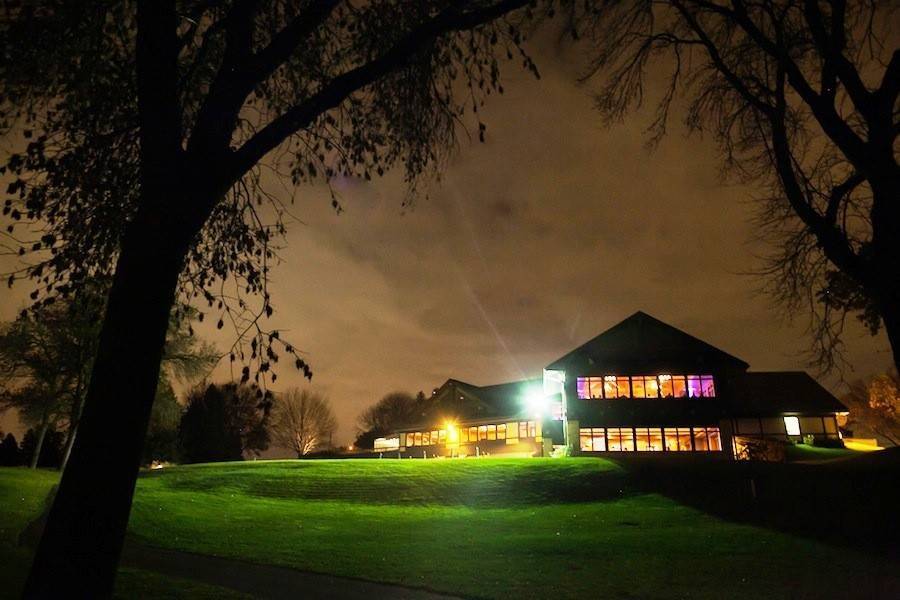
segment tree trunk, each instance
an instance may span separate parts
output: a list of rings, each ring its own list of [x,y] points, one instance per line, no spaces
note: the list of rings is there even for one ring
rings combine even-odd
[[[182,257],[165,247],[165,232],[138,218],[126,234],[109,298],[83,413],[68,465],[63,474],[25,589],[24,598],[106,598],[111,595],[138,472],[143,444],[154,398],[164,341],[178,276],[182,266]]]
[[[881,313],[882,319],[892,351],[895,370],[900,374],[900,302],[882,302]]]
[[[49,425],[49,421],[44,420],[41,425],[32,458],[29,465],[31,469],[36,469],[37,467],[42,448]]]
[[[80,389],[76,389],[76,401],[70,419],[69,429],[64,447],[63,455],[59,470],[64,471],[69,459],[76,435],[77,435],[78,425],[83,411],[84,403],[84,397]]]

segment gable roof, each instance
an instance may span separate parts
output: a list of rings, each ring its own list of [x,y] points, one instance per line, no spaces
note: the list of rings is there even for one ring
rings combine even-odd
[[[840,401],[806,372],[798,371],[782,371],[778,372],[752,372],[744,373],[734,379],[732,393],[729,398],[730,413],[734,416],[776,416],[793,413],[820,415],[843,412],[848,410]]]
[[[639,310],[632,315],[548,365],[546,369],[561,369],[585,372],[597,367],[619,370],[623,372],[662,368],[667,369],[698,369],[723,368],[745,371],[749,366],[746,362]]]
[[[516,417],[526,409],[522,399],[533,386],[542,387],[542,379],[530,379],[485,386],[480,386],[451,378],[434,391],[423,417],[422,424],[428,424],[439,417],[466,420],[494,417]]]

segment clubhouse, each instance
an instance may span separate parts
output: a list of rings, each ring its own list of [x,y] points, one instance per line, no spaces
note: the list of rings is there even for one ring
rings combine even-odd
[[[638,312],[543,368],[543,378],[481,387],[451,378],[433,392],[431,408],[421,424],[402,429],[375,441],[375,451],[413,457],[503,455],[544,456],[567,451],[573,454],[649,453],[731,458],[740,457],[752,440],[768,439],[788,441],[840,439],[836,416],[848,409],[805,372],[752,372],[747,363],[643,312]]]

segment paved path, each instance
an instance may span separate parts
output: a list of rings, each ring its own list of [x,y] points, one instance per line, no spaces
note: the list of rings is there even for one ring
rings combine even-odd
[[[406,587],[296,570],[289,568],[257,564],[231,559],[151,547],[129,540],[125,546],[122,558],[122,564],[167,575],[196,581],[227,588],[266,600],[295,600],[301,598],[312,598],[334,600],[365,598],[369,599],[388,598],[392,600],[452,600],[456,597]]]

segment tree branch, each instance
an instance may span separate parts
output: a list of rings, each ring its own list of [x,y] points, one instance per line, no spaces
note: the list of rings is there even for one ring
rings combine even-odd
[[[324,112],[339,105],[352,93],[376,81],[385,75],[402,67],[418,51],[430,41],[446,33],[471,29],[488,22],[527,4],[529,0],[502,0],[486,8],[464,12],[455,7],[446,9],[433,18],[415,28],[382,55],[335,77],[321,88],[318,92],[274,119],[233,154],[228,162],[228,177],[237,180],[268,153],[290,136],[311,123]]]

